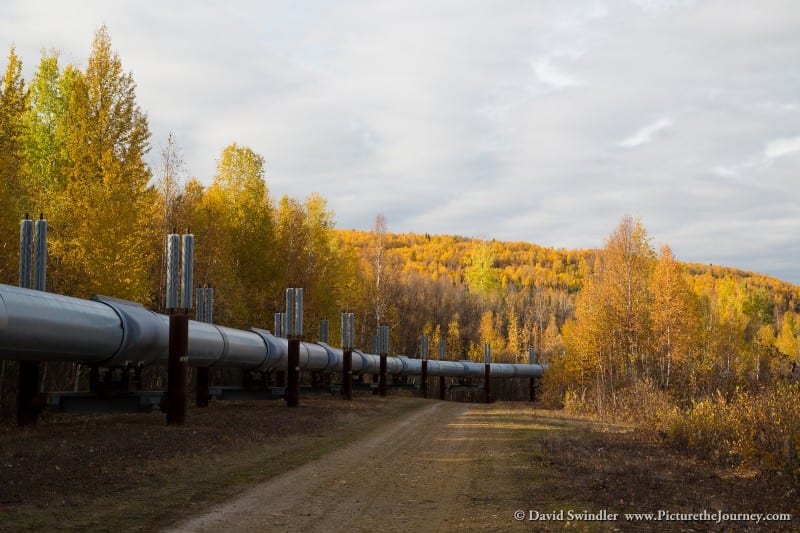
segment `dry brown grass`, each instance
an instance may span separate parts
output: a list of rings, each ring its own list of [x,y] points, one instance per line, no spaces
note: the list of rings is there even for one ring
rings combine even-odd
[[[46,415],[35,428],[21,429],[6,422],[0,429],[0,465],[3,481],[0,485],[0,530],[107,530],[120,531],[153,530],[239,492],[248,485],[267,479],[345,444],[419,405],[401,398],[388,401],[369,397],[347,402],[334,398],[304,398],[299,409],[287,409],[282,402],[212,402],[209,409],[190,409],[184,427],[165,426],[163,414],[99,415]]]
[[[301,409],[289,410],[280,403],[235,402],[214,404],[207,410],[191,409],[185,427],[165,427],[163,415],[47,416],[35,430],[2,425],[0,435],[0,467],[4,471],[0,489],[0,530],[78,530],[151,531],[204,511],[217,502],[228,500],[248,487],[310,461],[397,421],[403,414],[431,402],[397,397],[381,400],[372,396],[348,403],[335,398],[304,398]],[[471,405],[464,414],[446,424],[442,436],[471,443],[470,461],[447,457],[447,470],[435,474],[440,479],[451,479],[458,471],[465,484],[458,494],[459,505],[444,507],[453,530],[492,531],[554,530],[606,530],[761,531],[792,530],[792,523],[748,524],[609,522],[516,522],[511,515],[516,509],[546,512],[557,510],[625,512],[697,512],[720,509],[726,512],[789,513],[800,518],[800,500],[789,476],[686,455],[650,434],[624,424],[610,424],[539,409],[525,403],[500,403],[489,405]],[[377,483],[391,493],[406,472],[375,470],[369,474],[387,476]],[[395,455],[428,450],[426,443],[411,439],[411,450],[392,449]],[[435,500],[436,494],[419,494],[422,504]],[[393,526],[403,528],[401,518]]]
[[[792,521],[757,525],[749,522],[715,524],[707,522],[654,523],[619,520],[611,522],[525,522],[518,524],[503,522],[510,511],[516,508],[544,512],[563,510],[618,513],[643,513],[661,510],[692,513],[720,509],[729,513],[790,513],[797,519],[800,515],[797,493],[788,477],[751,469],[736,468],[717,462],[686,456],[658,439],[629,425],[598,422],[585,417],[576,417],[563,412],[534,409],[527,404],[504,404],[493,406],[474,406],[469,424],[492,428],[492,445],[497,451],[497,456],[481,463],[474,475],[476,487],[481,487],[485,480],[505,479],[505,483],[489,485],[492,490],[483,491],[483,505],[493,509],[493,513],[474,514],[475,524],[493,530],[511,531],[536,530],[560,531],[565,529],[583,531],[793,531]]]

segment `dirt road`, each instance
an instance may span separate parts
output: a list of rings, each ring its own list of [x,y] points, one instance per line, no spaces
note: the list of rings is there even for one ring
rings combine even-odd
[[[220,403],[192,411],[184,427],[165,426],[154,414],[120,415],[52,416],[30,431],[0,426],[0,531],[155,531],[177,526],[173,531],[560,531],[662,531],[666,528],[691,531],[794,531],[800,507],[795,479],[774,471],[757,471],[721,460],[705,461],[668,448],[657,437],[626,426],[593,421],[523,403],[467,404],[394,397],[383,400],[366,396],[348,403],[335,398],[306,398],[300,409],[288,410],[282,404],[258,402]],[[663,511],[691,516],[710,511],[738,514],[773,513],[773,520],[731,519],[719,523],[705,519],[676,519],[671,523],[626,518],[622,513],[654,513]],[[795,521],[775,520],[775,513],[784,513]],[[569,518],[572,513],[582,513],[583,518]]]
[[[497,438],[497,428],[469,422],[475,413],[466,404],[436,402],[355,443],[249,490],[239,497],[171,531],[208,531],[448,531],[459,529],[463,521],[472,520],[476,501],[493,496],[479,493],[480,480],[475,479],[476,469],[488,457],[491,440]],[[496,509],[486,508],[486,518],[490,523],[500,521],[511,525],[513,505],[501,519]]]

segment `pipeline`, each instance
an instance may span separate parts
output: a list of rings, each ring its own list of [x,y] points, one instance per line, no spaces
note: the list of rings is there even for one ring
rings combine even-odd
[[[149,310],[137,303],[104,296],[95,296],[87,300],[0,284],[0,358],[23,361],[69,361],[104,367],[116,367],[165,363],[168,359],[169,317]],[[189,321],[189,366],[203,368],[226,367],[257,371],[287,370],[288,340],[261,329],[240,330],[198,321]],[[343,351],[323,343],[302,342],[300,346],[300,368],[319,372],[341,372],[343,368]],[[430,376],[461,377],[483,377],[485,370],[485,363],[429,360],[426,373]],[[543,365],[492,363],[491,377],[508,378],[530,378],[543,376]],[[422,360],[399,355],[387,357],[387,373],[397,376],[422,374]],[[380,356],[352,350],[352,369],[354,373],[374,374],[379,372]]]

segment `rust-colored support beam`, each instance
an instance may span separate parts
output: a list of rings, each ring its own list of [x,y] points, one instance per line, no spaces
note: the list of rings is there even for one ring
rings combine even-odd
[[[287,385],[285,393],[285,399],[288,407],[299,407],[299,394],[300,376],[299,357],[300,339],[297,337],[291,337],[288,341],[287,376]]]
[[[379,387],[379,394],[382,398],[387,396],[387,353],[380,353],[380,364]]]
[[[441,400],[445,400],[446,398],[446,387],[445,376],[440,376],[439,379],[439,395]]]
[[[38,393],[39,371],[39,363],[35,361],[19,361],[17,405],[17,423],[20,427],[32,425],[36,423],[38,419],[39,410],[35,403],[35,399]]]
[[[533,377],[532,376],[529,380],[530,382],[529,387],[530,401],[532,402],[536,402],[537,400],[537,378]]]
[[[89,388],[90,392],[95,393],[100,390],[101,378],[99,369],[97,365],[93,365],[90,367],[89,380]]]
[[[428,397],[427,384],[427,371],[428,361],[424,359],[421,363],[421,385],[423,399]]]
[[[188,315],[184,313],[173,313],[169,319],[169,347],[167,404],[166,409],[168,425],[183,425],[185,421],[186,411],[187,365],[188,361]]]
[[[488,362],[485,365],[485,376],[484,385],[485,399],[485,403],[491,403],[492,399],[491,392],[491,366]]]
[[[343,350],[343,380],[342,395],[345,400],[353,400],[353,382],[352,359],[352,349]]]
[[[209,389],[209,375],[210,371],[208,367],[201,367],[196,369],[197,373],[196,382],[196,406],[200,408],[204,408],[208,407],[210,398]]]

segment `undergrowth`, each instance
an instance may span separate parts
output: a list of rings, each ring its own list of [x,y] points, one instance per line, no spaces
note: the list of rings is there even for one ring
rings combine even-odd
[[[693,400],[682,407],[677,400],[648,381],[644,380],[628,388],[618,391],[613,399],[604,398],[601,403],[590,391],[569,390],[564,397],[564,407],[568,412],[585,414],[589,413],[607,419],[632,423],[662,439],[672,447],[700,458],[782,472],[790,476],[796,485],[800,485],[800,385],[795,382],[778,382],[756,391],[738,389],[726,396],[718,391],[709,396]]]

